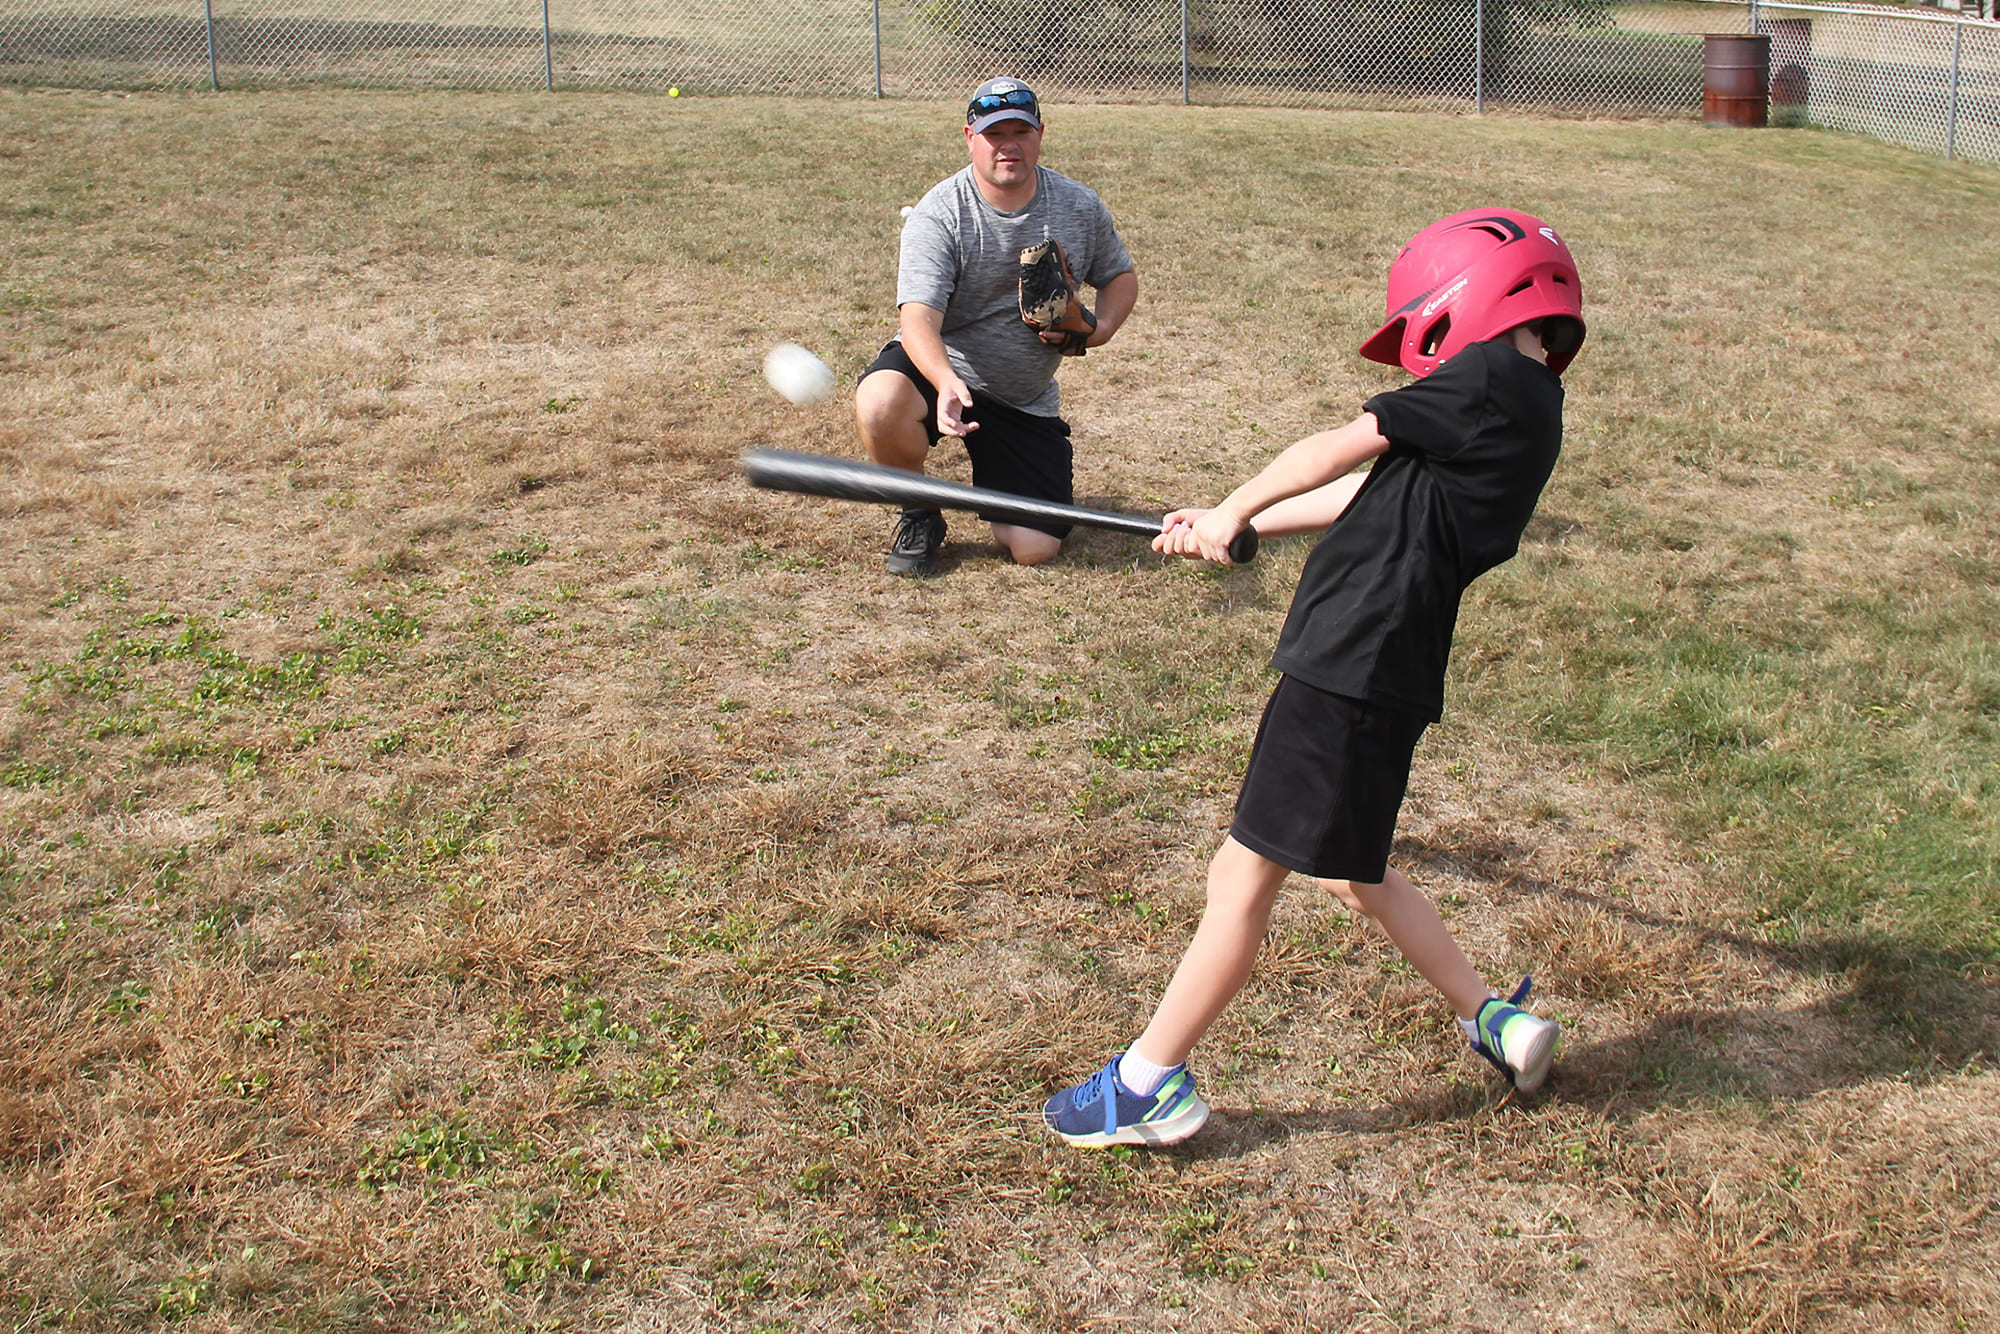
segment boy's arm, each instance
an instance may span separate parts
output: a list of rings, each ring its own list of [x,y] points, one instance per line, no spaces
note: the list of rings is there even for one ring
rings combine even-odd
[[[1154,549],[1226,563],[1228,543],[1255,520],[1262,535],[1275,536],[1326,528],[1341,515],[1365,481],[1365,476],[1350,476],[1357,466],[1385,452],[1389,445],[1372,413],[1364,413],[1344,426],[1305,437],[1284,450],[1254,478],[1240,486],[1215,508],[1204,512],[1176,511],[1163,519],[1163,534],[1153,542]]]
[[[1351,472],[1325,485],[1304,493],[1276,502],[1257,514],[1254,524],[1261,536],[1272,537],[1323,531],[1339,519],[1367,479],[1368,473]]]

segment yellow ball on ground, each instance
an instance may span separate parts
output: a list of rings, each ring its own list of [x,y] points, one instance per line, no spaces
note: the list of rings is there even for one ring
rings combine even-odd
[[[677,86],[673,87],[670,87],[668,94],[670,97],[677,98],[680,96],[680,91]]]

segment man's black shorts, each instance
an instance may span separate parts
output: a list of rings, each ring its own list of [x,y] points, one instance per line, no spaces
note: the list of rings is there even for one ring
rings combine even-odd
[[[1305,875],[1375,884],[1383,880],[1416,744],[1428,724],[1424,719],[1321,690],[1283,675],[1266,706],[1237,803],[1231,837],[1264,857]]]
[[[1069,426],[1060,418],[1033,415],[975,392],[973,406],[964,414],[967,421],[980,423],[964,440],[972,468],[974,485],[1038,499],[1073,505],[1073,457]],[[862,373],[861,379],[881,369],[903,373],[919,391],[925,401],[925,429],[933,447],[942,439],[937,426],[937,390],[909,358],[900,340],[892,340]],[[1066,539],[1072,527],[1064,524],[1000,520]]]

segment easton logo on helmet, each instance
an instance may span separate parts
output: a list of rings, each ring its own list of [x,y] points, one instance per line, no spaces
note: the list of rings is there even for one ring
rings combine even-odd
[[[1462,277],[1431,299],[1423,306],[1420,317],[1428,318],[1458,295],[1467,285],[1467,279]]]

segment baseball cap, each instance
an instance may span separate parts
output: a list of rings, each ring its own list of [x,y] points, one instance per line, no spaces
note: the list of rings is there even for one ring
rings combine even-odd
[[[1037,98],[1032,89],[1017,80],[1003,77],[988,80],[975,90],[968,104],[967,123],[974,133],[981,133],[994,124],[1010,119],[1023,121],[1035,128],[1042,128]]]

